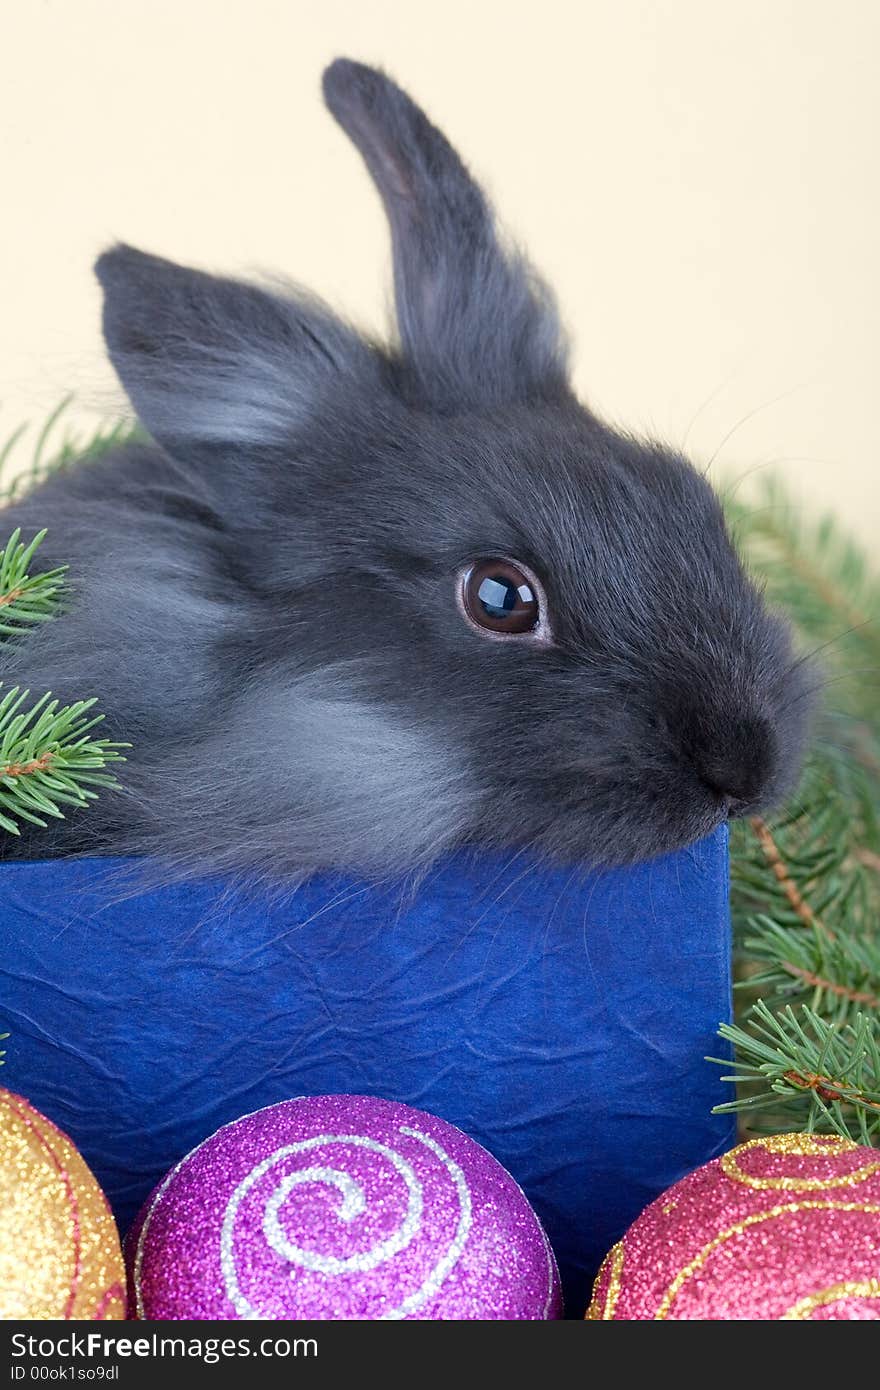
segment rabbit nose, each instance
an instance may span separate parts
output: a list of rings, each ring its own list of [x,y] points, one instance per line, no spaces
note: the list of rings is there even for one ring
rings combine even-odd
[[[692,750],[693,762],[701,781],[726,803],[727,814],[732,815],[744,806],[760,797],[773,771],[775,762],[775,738],[769,721],[760,717],[733,719],[712,741]]]

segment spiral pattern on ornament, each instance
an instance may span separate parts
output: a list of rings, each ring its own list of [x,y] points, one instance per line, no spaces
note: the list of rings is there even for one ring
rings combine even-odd
[[[281,1146],[250,1170],[233,1192],[224,1213],[220,1237],[220,1261],[227,1296],[241,1319],[259,1319],[267,1315],[246,1292],[246,1276],[236,1255],[236,1222],[242,1209],[254,1200],[262,1204],[261,1230],[268,1246],[290,1266],[289,1275],[294,1279],[304,1272],[334,1280],[347,1275],[364,1275],[411,1248],[424,1231],[425,1204],[437,1207],[447,1199],[438,1189],[437,1174],[432,1165],[425,1165],[421,1174],[416,1171],[415,1161],[380,1141],[365,1135],[325,1133]],[[343,1255],[297,1243],[284,1228],[281,1212],[286,1202],[316,1184],[335,1189],[334,1219],[342,1229],[360,1219],[369,1231],[369,1202],[361,1180],[351,1172],[351,1149],[380,1158],[391,1170],[405,1195],[401,1218],[393,1231],[373,1239],[365,1248]],[[441,1161],[456,1196],[455,1228],[439,1259],[434,1250],[417,1286],[379,1316],[384,1319],[405,1319],[434,1297],[462,1255],[472,1224],[472,1197],[461,1168],[433,1137],[409,1126],[400,1126],[398,1133],[416,1141]],[[322,1161],[288,1172],[275,1183],[270,1193],[254,1194],[268,1176],[286,1161],[306,1154],[319,1156]],[[348,1149],[348,1169],[344,1152],[328,1163],[327,1149]]]

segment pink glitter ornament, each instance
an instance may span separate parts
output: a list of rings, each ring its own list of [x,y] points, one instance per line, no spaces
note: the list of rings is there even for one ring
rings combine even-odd
[[[649,1205],[605,1259],[596,1281],[588,1319],[777,1320],[880,1320],[880,1152],[834,1136],[789,1134],[751,1140],[688,1175]]]
[[[303,1097],[265,1108],[222,1128],[181,1161],[151,1195],[126,1242],[132,1310],[142,1319],[548,1319],[562,1316],[556,1264],[541,1225],[518,1185],[489,1153],[450,1124],[408,1106],[367,1096]]]

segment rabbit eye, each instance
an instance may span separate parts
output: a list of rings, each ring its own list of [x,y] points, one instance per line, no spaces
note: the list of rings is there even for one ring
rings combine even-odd
[[[501,558],[482,560],[465,569],[460,576],[460,598],[465,614],[473,626],[490,634],[517,636],[535,632],[541,624],[540,590],[535,579],[516,563]]]

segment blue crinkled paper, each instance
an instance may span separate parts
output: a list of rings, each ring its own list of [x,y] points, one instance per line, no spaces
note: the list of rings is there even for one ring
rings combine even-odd
[[[453,1122],[487,1147],[516,1177],[542,1217],[560,1263],[569,1314],[582,1315],[590,1278],[607,1249],[644,1205],[665,1186],[732,1143],[731,1119],[709,1114],[729,1093],[703,1055],[720,1051],[715,1029],[730,1013],[727,836],[723,830],[687,850],[639,866],[587,876],[526,861],[456,856],[436,867],[415,891],[402,885],[376,887],[329,876],[314,879],[291,896],[239,892],[221,881],[138,889],[130,860],[83,860],[3,864],[0,1027],[11,1031],[2,1083],[23,1094],[71,1135],[100,1179],[124,1230],[151,1187],[181,1156],[220,1125],[256,1108],[304,1093],[363,1092],[410,1103]]]

